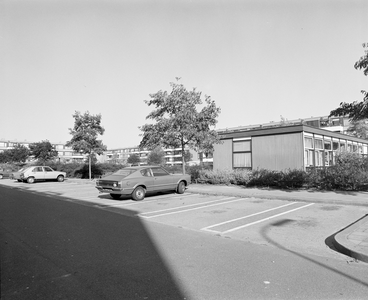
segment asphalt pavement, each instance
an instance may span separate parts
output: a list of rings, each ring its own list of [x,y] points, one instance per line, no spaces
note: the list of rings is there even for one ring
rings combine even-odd
[[[213,195],[220,195],[250,198],[252,197],[262,199],[273,199],[319,203],[326,203],[338,205],[343,205],[366,206],[368,211],[368,192],[342,191],[321,191],[313,189],[287,190],[283,190],[268,188],[247,188],[242,186],[232,185],[191,184],[186,191],[193,193]],[[368,214],[351,224],[347,224],[347,226],[332,236],[332,243],[339,252],[361,261],[368,262]],[[94,181],[79,179],[67,179],[70,181],[77,182],[81,184],[95,184]]]
[[[368,211],[368,192],[330,191],[306,190],[283,190],[264,188],[266,189],[254,188],[247,188],[240,186],[230,185],[232,186],[220,185],[198,184],[193,184],[189,186],[188,191],[194,193],[214,195],[225,195],[248,198],[252,197],[266,199],[273,199],[308,202],[319,203],[329,203],[339,205],[347,205],[366,206]],[[332,242],[337,250],[344,254],[361,261],[368,262],[368,213],[360,219],[344,228],[332,236]]]

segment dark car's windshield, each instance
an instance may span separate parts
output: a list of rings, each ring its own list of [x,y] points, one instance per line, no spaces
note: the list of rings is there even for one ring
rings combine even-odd
[[[131,169],[121,169],[112,174],[113,175],[117,175],[125,177],[135,172],[137,170]]]

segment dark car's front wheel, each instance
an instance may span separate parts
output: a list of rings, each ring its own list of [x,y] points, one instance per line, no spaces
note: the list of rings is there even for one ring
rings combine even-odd
[[[179,194],[183,194],[185,192],[185,188],[186,186],[184,182],[182,181],[178,184],[177,189],[177,193]]]
[[[137,186],[139,187],[136,187],[132,194],[132,198],[137,201],[140,201],[144,199],[145,195],[145,189],[141,186]]]
[[[111,197],[116,200],[120,199],[121,195],[119,194],[110,194]]]

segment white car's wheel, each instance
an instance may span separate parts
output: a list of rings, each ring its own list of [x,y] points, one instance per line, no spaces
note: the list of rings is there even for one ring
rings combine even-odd
[[[59,175],[57,178],[58,183],[59,182],[63,182],[64,180],[64,176],[63,175]]]
[[[27,179],[27,183],[32,184],[35,182],[35,178],[33,177],[28,177]]]
[[[3,174],[0,174],[0,179],[3,179]]]

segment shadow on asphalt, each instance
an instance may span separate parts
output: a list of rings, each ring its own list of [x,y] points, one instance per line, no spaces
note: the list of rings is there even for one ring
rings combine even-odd
[[[327,265],[317,261],[300,253],[291,250],[286,248],[280,244],[270,238],[267,234],[268,229],[272,226],[283,226],[291,222],[293,222],[293,220],[287,219],[284,219],[277,221],[270,224],[262,227],[261,232],[262,237],[268,242],[278,248],[293,254],[312,263],[329,270],[357,283],[362,285],[366,287],[368,287],[368,282],[362,281],[361,279],[353,277]],[[331,242],[331,241],[329,236],[328,241],[326,239],[326,244]]]
[[[75,203],[75,199],[62,197],[65,201],[53,197],[48,193],[29,193],[0,186],[0,228],[1,262],[1,296],[5,299],[186,299],[169,268],[143,224],[139,218],[110,212],[102,209]]]

